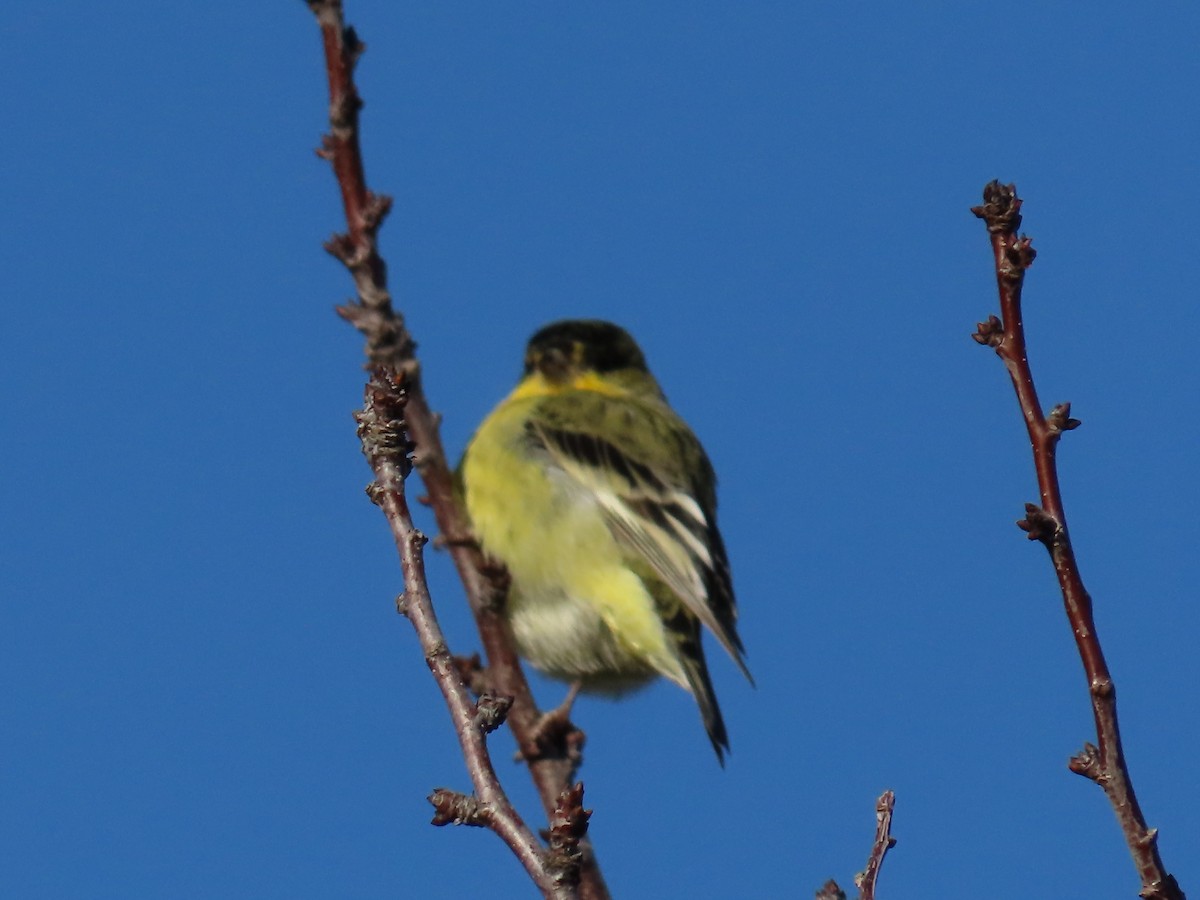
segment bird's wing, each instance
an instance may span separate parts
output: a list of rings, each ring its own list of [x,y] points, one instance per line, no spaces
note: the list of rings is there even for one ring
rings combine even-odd
[[[667,408],[649,409],[597,394],[584,401],[595,408],[579,413],[580,397],[573,397],[569,415],[557,415],[554,403],[543,405],[542,414],[530,418],[528,436],[545,450],[551,462],[596,498],[617,541],[642,559],[694,616],[711,630],[749,680],[753,681],[744,663],[744,649],[736,630],[736,610],[727,556],[715,522],[715,495],[711,465],[694,434]],[[603,421],[612,426],[612,441],[574,425],[575,421]],[[676,452],[663,453],[661,448],[665,440]]]

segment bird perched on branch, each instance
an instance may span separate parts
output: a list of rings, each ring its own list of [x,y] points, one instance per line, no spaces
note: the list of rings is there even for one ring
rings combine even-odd
[[[702,625],[714,635],[748,679],[727,558],[716,523],[715,475],[706,453],[688,426],[670,407],[634,339],[620,327],[600,320],[566,320],[545,326],[528,341],[522,380],[482,423],[467,449],[460,467],[467,510],[483,550],[507,566],[512,582],[505,611],[519,652],[538,669],[587,691],[617,695],[663,676],[693,694],[712,744],[722,764],[729,740],[710,679],[701,642]]]

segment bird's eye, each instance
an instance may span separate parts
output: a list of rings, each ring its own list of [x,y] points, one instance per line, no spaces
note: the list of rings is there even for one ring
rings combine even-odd
[[[566,379],[572,366],[570,354],[562,348],[552,346],[547,348],[537,355],[535,364],[538,370],[547,378],[553,381],[561,381]]]

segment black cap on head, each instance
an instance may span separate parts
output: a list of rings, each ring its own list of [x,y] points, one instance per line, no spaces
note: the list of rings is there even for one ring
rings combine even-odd
[[[628,369],[647,371],[644,355],[628,332],[616,325],[602,320],[564,320],[546,325],[534,334],[528,344],[524,368],[527,374],[537,367],[544,367],[552,359],[558,366],[565,366],[578,370],[591,370],[602,373]]]

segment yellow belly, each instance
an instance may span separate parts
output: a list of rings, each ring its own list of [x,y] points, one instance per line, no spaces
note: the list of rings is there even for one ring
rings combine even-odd
[[[474,531],[486,552],[506,565],[513,580],[506,613],[520,654],[552,677],[581,682],[585,689],[615,693],[633,687],[661,674],[686,687],[686,679],[666,636],[653,599],[612,534],[594,495],[547,459],[530,455],[524,425],[535,398],[505,403],[483,423],[469,447],[462,467],[466,501]]]

